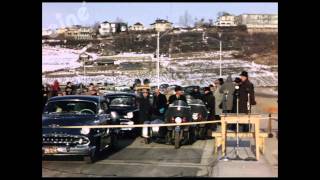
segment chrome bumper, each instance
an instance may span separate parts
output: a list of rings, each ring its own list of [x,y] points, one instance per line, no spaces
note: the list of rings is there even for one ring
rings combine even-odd
[[[90,146],[86,145],[82,146],[78,145],[73,147],[63,146],[43,146],[42,149],[42,155],[45,156],[55,156],[72,155],[90,155],[96,148],[96,146]],[[55,153],[45,154],[45,149],[50,147],[54,147],[57,148]]]

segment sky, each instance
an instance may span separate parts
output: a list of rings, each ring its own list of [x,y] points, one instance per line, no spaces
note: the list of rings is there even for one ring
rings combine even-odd
[[[92,25],[96,22],[110,21],[114,21],[119,18],[128,23],[129,26],[137,22],[141,22],[144,26],[149,27],[157,18],[166,19],[178,26],[179,23],[179,17],[184,15],[186,10],[191,16],[193,21],[196,18],[200,19],[204,18],[206,22],[211,18],[215,22],[217,17],[217,13],[223,11],[233,14],[233,15],[261,13],[272,14],[278,14],[278,3],[89,3],[85,2],[83,3],[42,3],[42,29],[54,29],[60,27],[66,27],[77,24],[87,26]]]

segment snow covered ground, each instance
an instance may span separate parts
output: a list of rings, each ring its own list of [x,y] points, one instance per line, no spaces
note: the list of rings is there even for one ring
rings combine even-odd
[[[81,52],[81,50],[76,50],[57,47],[43,46],[42,49],[42,72],[51,71],[59,69],[68,68],[72,69],[73,68],[80,67],[82,63],[78,63],[77,61]],[[97,58],[97,55],[93,53],[87,53],[90,55],[95,59]]]
[[[193,60],[191,58],[171,60],[168,58],[161,58],[161,74],[160,83],[176,84],[184,86],[193,85],[207,86],[219,77],[220,60],[202,60],[201,59]],[[250,79],[256,87],[273,86],[278,86],[278,72],[272,71],[270,66],[257,64],[242,60],[236,59],[232,59],[229,57],[222,61],[221,68],[222,66],[222,73],[224,80],[230,73],[234,79],[244,70],[249,72]],[[131,85],[134,80],[138,78],[142,80],[146,78],[150,79],[153,86],[157,82],[155,70],[151,70],[144,72],[137,72],[134,74],[126,74],[114,76],[107,76],[103,75],[82,77],[82,76],[55,78],[43,78],[43,83],[52,83],[56,78],[60,83],[64,84],[69,81],[76,83],[82,82],[86,84],[92,83],[105,82],[114,83],[118,85]],[[43,55],[43,72],[64,68],[75,68],[81,66],[81,64],[77,62],[81,50],[74,50],[62,48],[43,47],[42,57]],[[125,60],[125,57],[150,57],[153,62],[157,59],[153,59],[151,54],[124,53],[113,57],[124,57],[114,63],[118,64],[125,62],[134,62],[145,61],[143,60]],[[98,56],[95,54],[89,53],[95,60]],[[229,52],[224,52],[225,56],[231,53]],[[218,53],[214,52],[210,53],[215,55]],[[120,72],[124,73],[125,71]]]

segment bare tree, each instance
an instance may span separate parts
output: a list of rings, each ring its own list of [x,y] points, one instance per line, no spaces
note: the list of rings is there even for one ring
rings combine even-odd
[[[100,22],[96,21],[92,26],[92,27],[95,32],[99,32],[100,24]]]
[[[212,26],[213,24],[213,19],[209,19],[209,25]]]
[[[119,17],[117,17],[115,21],[117,23],[125,22]]]
[[[231,15],[231,14],[225,11],[221,11],[217,13],[217,15],[218,17],[223,16]]]
[[[187,12],[189,11],[185,11],[184,15],[182,16],[180,16],[179,20],[179,24],[185,27],[191,27],[189,26],[193,23],[192,20],[192,16]]]

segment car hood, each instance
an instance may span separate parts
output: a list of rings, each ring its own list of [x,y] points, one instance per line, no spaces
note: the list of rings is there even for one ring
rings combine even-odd
[[[62,126],[79,126],[90,125],[94,125],[95,123],[94,121],[99,119],[94,115],[46,115],[42,117],[42,126],[46,126],[42,128],[43,135],[44,134],[49,134],[53,133],[62,134],[79,135],[80,133],[81,128],[55,128],[51,126],[57,126],[55,127]]]
[[[133,112],[133,111],[137,110],[137,108],[133,106],[130,107],[110,106],[108,110],[110,112],[114,111],[118,113],[120,115],[125,115],[129,112]]]
[[[42,118],[42,126],[58,125],[59,126],[76,126],[89,125],[93,125],[95,120],[98,120],[98,117],[95,115],[44,115]]]

